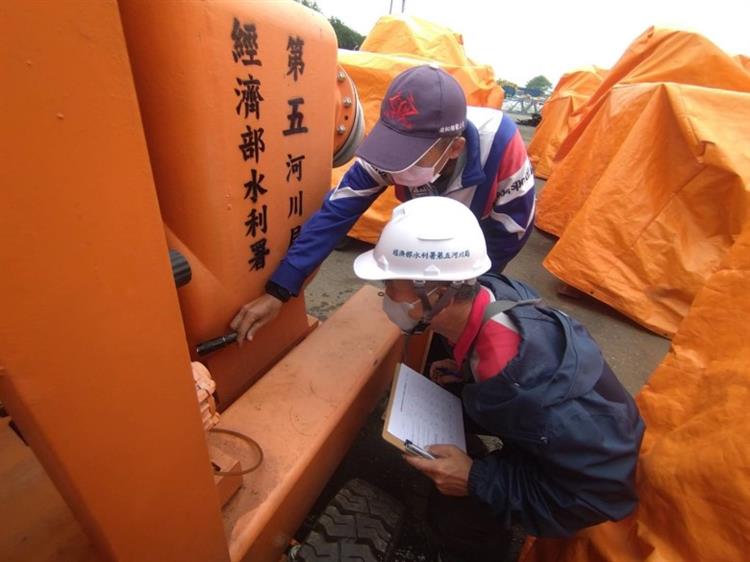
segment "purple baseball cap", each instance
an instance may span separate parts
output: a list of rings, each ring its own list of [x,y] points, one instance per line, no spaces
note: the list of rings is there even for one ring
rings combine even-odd
[[[466,99],[462,88],[454,78],[434,64],[411,68],[399,74],[391,83],[382,102],[380,118],[355,154],[379,169],[388,172],[400,172],[408,168],[421,158],[439,138],[461,135],[465,126],[466,114]]]

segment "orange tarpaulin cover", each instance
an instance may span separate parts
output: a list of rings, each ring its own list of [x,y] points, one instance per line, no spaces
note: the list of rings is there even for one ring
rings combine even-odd
[[[574,127],[557,152],[556,161],[564,158],[581,136],[585,124],[580,122],[590,110],[594,108],[615,84],[671,82],[746,92],[750,91],[750,74],[735,60],[706,38],[696,33],[651,27],[634,40],[587,101],[573,116],[570,124]]]
[[[542,120],[535,132],[532,140],[528,147],[529,156],[536,177],[548,178],[553,170],[554,158],[561,143],[566,137],[570,129],[570,117],[579,110],[601,83],[608,70],[594,66],[590,66],[564,74],[541,110]]]
[[[501,107],[504,97],[503,89],[495,82],[493,70],[490,66],[477,64],[466,56],[461,35],[446,27],[414,17],[394,16],[383,16],[377,21],[358,51],[340,51],[339,60],[349,72],[355,71],[359,80],[355,80],[361,97],[374,98],[372,106],[378,110],[374,115],[373,124],[379,116],[379,103],[393,77],[410,67],[435,62],[458,80],[465,92],[469,105]]]
[[[615,308],[659,334],[673,335],[697,292],[733,244],[740,232],[749,225],[750,149],[746,124],[750,122],[750,94],[675,84],[638,84],[613,88],[586,117],[586,126],[578,143],[557,168],[541,194],[538,221],[540,228],[561,232],[547,224],[568,225],[544,263],[554,275]]]
[[[465,55],[460,35],[447,28],[417,18],[397,16],[385,16],[380,18],[358,51],[339,50],[339,61],[356,85],[365,116],[366,131],[370,131],[379,117],[381,101],[392,79],[402,71],[415,66],[436,62],[460,83],[466,95],[469,105],[500,108],[504,97],[502,88],[496,84],[491,67],[474,63]],[[349,232],[350,236],[372,243],[376,242],[384,225],[390,218],[392,209],[398,204],[392,189],[387,189],[374,203]],[[349,166],[334,169],[333,180],[336,185]]]
[[[397,15],[381,16],[360,47],[360,51],[388,54],[407,54],[421,56],[436,61],[460,65],[473,65],[465,55],[463,47],[463,37],[459,34],[446,27],[419,18]]]
[[[747,225],[721,264],[698,293],[688,314],[674,338],[671,351],[636,398],[647,427],[637,477],[640,503],[635,515],[621,522],[604,524],[587,530],[568,540],[536,540],[528,546],[523,562],[647,562],[706,561],[739,562],[747,560],[750,546],[750,440],[748,429],[750,425],[750,349],[750,324],[750,226]]]

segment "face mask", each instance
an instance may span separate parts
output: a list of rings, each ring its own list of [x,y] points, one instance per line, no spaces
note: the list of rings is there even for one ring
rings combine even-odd
[[[383,300],[383,310],[390,320],[400,328],[404,333],[409,333],[419,324],[420,320],[412,318],[408,313],[415,308],[417,301],[413,303],[405,302],[397,302],[392,300],[388,295],[384,295]]]
[[[436,173],[435,166],[425,167],[414,164],[414,165],[403,171],[398,173],[392,173],[391,176],[396,184],[411,187],[415,187],[427,184],[436,180],[439,176],[440,169]],[[437,165],[450,147],[452,143],[450,143],[443,152],[436,162]]]
[[[420,324],[421,320],[412,318],[409,314],[415,307],[419,301],[409,302],[397,302],[393,300],[386,294],[383,297],[383,310],[390,320],[400,328],[405,333],[410,334]],[[435,289],[427,295],[431,295]]]
[[[403,172],[392,174],[392,178],[396,184],[410,187],[414,187],[424,185],[430,183],[436,179],[440,175],[434,173],[434,167],[425,167],[414,165]]]

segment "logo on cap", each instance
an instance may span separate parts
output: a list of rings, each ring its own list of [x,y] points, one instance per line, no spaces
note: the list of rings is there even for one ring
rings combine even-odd
[[[400,124],[407,129],[411,129],[414,125],[407,119],[419,113],[414,102],[413,96],[410,92],[406,98],[403,97],[401,92],[397,92],[396,94],[388,99],[388,108],[384,113],[385,116]]]

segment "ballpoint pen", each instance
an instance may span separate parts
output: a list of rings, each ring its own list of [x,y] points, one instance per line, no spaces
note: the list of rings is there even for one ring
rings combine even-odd
[[[436,460],[437,457],[421,447],[415,444],[409,440],[405,440],[404,444],[407,451],[408,452],[421,457],[431,460]]]

